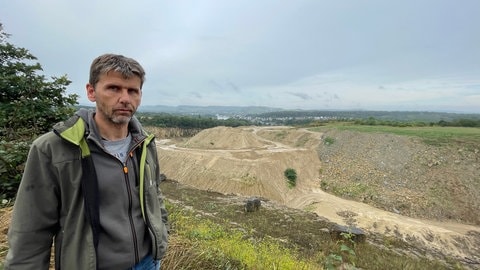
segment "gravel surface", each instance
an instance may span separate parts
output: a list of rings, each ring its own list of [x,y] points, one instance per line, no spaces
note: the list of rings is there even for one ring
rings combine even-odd
[[[431,219],[441,221],[452,221],[480,226],[480,154],[480,146],[475,147],[455,143],[441,146],[426,145],[418,139],[390,134],[368,133],[349,131],[330,130],[325,132],[322,137],[324,143],[320,145],[318,152],[320,158],[324,165],[321,177],[321,185],[323,190],[342,197],[363,202],[385,210],[412,217]]]

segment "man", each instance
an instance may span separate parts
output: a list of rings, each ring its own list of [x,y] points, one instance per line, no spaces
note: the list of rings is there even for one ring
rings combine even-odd
[[[54,243],[56,269],[80,270],[99,269],[158,269],[167,247],[167,213],[158,187],[160,179],[159,165],[153,135],[147,135],[134,115],[141,101],[145,72],[137,61],[120,55],[106,54],[98,57],[91,63],[89,84],[85,85],[88,99],[96,104],[96,111],[81,109],[69,120],[55,125],[54,130],[36,139],[31,147],[22,180],[18,192],[8,236],[10,245],[5,264],[5,269],[48,269],[52,239]]]

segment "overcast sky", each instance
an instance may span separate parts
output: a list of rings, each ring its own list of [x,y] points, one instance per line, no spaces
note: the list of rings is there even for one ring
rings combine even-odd
[[[109,52],[121,54],[137,59],[146,69],[147,79],[143,89],[143,105],[185,105],[266,106],[290,109],[335,109],[449,111],[480,113],[480,0],[337,0],[333,1],[313,0],[242,0],[187,0],[183,1],[141,0],[132,1],[106,0],[99,1],[31,0],[0,0],[0,20],[6,32],[12,35],[9,41],[28,50],[37,57],[48,77],[66,74],[73,82],[68,89],[68,93],[79,93],[81,104],[90,104],[85,95],[85,86],[91,61],[98,55]]]

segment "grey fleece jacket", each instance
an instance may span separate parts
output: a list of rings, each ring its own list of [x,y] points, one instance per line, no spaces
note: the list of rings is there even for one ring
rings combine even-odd
[[[5,263],[5,269],[47,269],[52,239],[55,238],[55,255],[56,269],[128,269],[149,253],[156,259],[161,259],[165,253],[168,239],[167,228],[167,215],[158,186],[160,179],[157,155],[153,137],[145,135],[137,119],[133,117],[128,127],[132,138],[128,159],[123,163],[107,152],[103,146],[93,118],[94,112],[81,109],[72,118],[55,126],[54,131],[39,137],[32,145],[18,193],[11,224],[8,235],[10,247]],[[92,179],[97,181],[93,190],[83,183]],[[86,173],[84,161],[90,159],[93,168]],[[95,198],[88,203],[86,197]],[[97,219],[91,212],[98,212]]]

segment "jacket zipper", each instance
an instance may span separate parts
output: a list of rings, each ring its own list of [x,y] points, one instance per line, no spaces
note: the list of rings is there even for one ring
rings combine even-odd
[[[135,253],[135,264],[139,263],[140,259],[138,247],[138,241],[136,232],[133,221],[132,208],[133,208],[132,195],[132,191],[129,184],[127,163],[126,162],[122,164],[125,178],[125,182],[127,189],[129,204],[129,210],[128,208],[129,216],[129,220],[131,227],[133,237],[133,241]],[[145,221],[146,225],[150,232],[150,235],[153,236],[151,240],[155,243],[155,246],[157,246],[156,241],[157,243],[156,235],[151,227],[150,221],[145,212]],[[145,140],[141,140],[143,141],[138,143],[129,151],[129,157],[133,159],[133,153],[136,149],[142,142],[146,144]],[[145,199],[145,191],[143,194],[139,194],[139,196],[143,196]],[[155,252],[154,257],[156,257],[156,249],[152,252]]]
[[[138,241],[136,232],[133,220],[132,209],[133,204],[132,199],[132,191],[129,183],[128,172],[128,168],[125,162],[123,165],[124,177],[128,195],[128,216],[130,224],[133,240],[134,249],[135,257],[135,264],[136,264],[140,261],[139,258],[138,244],[137,241]]]
[[[128,197],[128,216],[132,234],[132,238],[133,242],[135,258],[135,264],[139,263],[140,261],[139,251],[138,244],[137,234],[135,228],[135,224],[134,226],[132,211],[133,213],[133,203],[132,190],[130,186],[128,174],[128,168],[127,166],[128,158],[126,162],[122,164],[123,166],[124,177],[125,183],[127,189]],[[129,152],[129,157],[132,158],[134,150],[142,143],[137,143]]]

